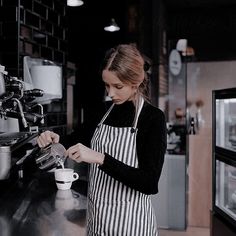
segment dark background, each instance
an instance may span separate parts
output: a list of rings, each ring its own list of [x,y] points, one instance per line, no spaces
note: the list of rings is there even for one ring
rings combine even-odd
[[[78,69],[77,72],[77,81],[75,89],[75,103],[79,109],[79,117],[74,119],[79,120],[81,108],[84,110],[84,120],[89,122],[88,126],[92,123],[96,123],[97,119],[104,110],[103,106],[104,88],[100,72],[100,65],[105,53],[107,49],[121,43],[129,42],[126,37],[126,1],[99,1],[85,0],[83,6],[79,7],[68,7],[67,11],[68,23],[68,60],[76,63]],[[115,18],[116,21],[121,28],[121,30],[113,33],[104,31],[104,27],[110,23],[111,18]]]
[[[166,68],[168,64],[168,54],[171,49],[175,48],[178,39],[183,38],[188,39],[188,45],[194,49],[195,55],[190,59],[193,61],[206,61],[235,60],[236,56],[236,1],[232,0],[165,0],[161,1],[153,0],[120,0],[114,1],[104,0],[100,1],[84,0],[84,5],[76,8],[67,7],[68,27],[68,60],[77,64],[78,68],[77,99],[80,106],[86,107],[88,116],[92,116],[93,111],[97,112],[101,103],[104,93],[103,85],[99,71],[100,63],[104,55],[105,50],[120,43],[136,43],[143,53],[153,60],[153,71],[152,86],[154,91],[160,91],[158,83],[159,71],[159,65],[163,64]],[[109,23],[111,18],[115,19],[121,30],[117,32],[105,32],[103,28]],[[154,104],[158,104],[155,93],[153,100]],[[164,47],[166,52],[164,55],[162,49]],[[134,24],[132,29],[130,22]],[[163,32],[165,32],[165,38],[163,38]]]
[[[156,25],[149,25],[141,26],[143,17],[152,21],[158,13],[158,9],[154,9],[156,2],[162,2],[163,8],[166,16],[159,16],[165,19],[166,23],[165,25],[167,33],[166,41],[176,40],[180,38],[187,38],[190,46],[194,48],[196,52],[196,56],[197,60],[206,60],[229,59],[235,58],[236,20],[236,1],[232,0],[165,0],[161,1],[127,0],[112,1],[104,0],[100,1],[84,0],[84,5],[80,7],[68,7],[68,18],[69,60],[81,63],[88,52],[94,52],[91,56],[96,56],[103,52],[104,48],[108,48],[118,43],[134,41],[139,43],[141,35],[137,35],[140,31],[140,27],[152,28]],[[131,36],[128,31],[127,26],[129,19],[129,10],[130,6],[135,6],[137,11],[138,17],[136,24],[139,29],[136,36]],[[102,28],[108,24],[112,16],[121,28],[121,31],[113,33],[105,32]],[[149,34],[142,37],[151,37]],[[147,9],[150,9],[146,16]]]

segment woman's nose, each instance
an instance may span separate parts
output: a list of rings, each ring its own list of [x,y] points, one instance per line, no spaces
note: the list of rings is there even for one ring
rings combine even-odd
[[[114,90],[110,88],[108,91],[108,96],[112,98],[113,96],[114,98]]]

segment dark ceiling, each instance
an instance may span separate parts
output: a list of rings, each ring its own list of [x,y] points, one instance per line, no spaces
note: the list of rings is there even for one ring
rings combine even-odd
[[[174,8],[186,8],[203,7],[216,7],[227,6],[232,5],[230,6],[236,5],[236,1],[234,0],[165,0],[164,2],[166,3],[167,7]]]
[[[103,96],[103,85],[98,74],[100,63],[104,55],[105,50],[120,43],[128,42],[131,40],[127,36],[127,12],[128,6],[137,4],[141,13],[143,7],[149,9],[151,13],[144,16],[139,14],[139,18],[150,18],[151,23],[155,17],[152,4],[159,0],[118,0],[114,1],[108,0],[84,0],[85,5],[75,8],[68,7],[68,32],[69,52],[68,59],[78,65],[79,77],[78,99],[85,100],[83,104],[88,102],[96,104],[96,99],[91,101],[91,94],[98,94],[95,97]],[[236,0],[163,0],[163,4],[165,9],[167,40],[167,47],[181,38],[187,38],[189,46],[193,47],[195,51],[195,56],[197,61],[226,60],[236,59]],[[119,32],[112,33],[106,32],[103,29],[113,16],[121,28]],[[153,35],[143,34],[142,37],[151,39],[147,41],[153,43]],[[143,27],[151,27],[147,24]]]
[[[70,59],[74,61],[78,61],[83,60],[83,56],[89,56],[86,54],[90,53],[89,57],[95,57],[95,52],[100,50],[103,51],[105,46],[107,48],[121,41],[124,37],[125,14],[126,3],[122,0],[113,2],[115,1],[104,0],[100,1],[88,0],[84,0],[84,5],[76,8],[68,7],[68,18],[69,26],[68,30],[69,44],[69,53]],[[121,27],[121,31],[113,33],[106,32],[102,29],[110,22],[111,18],[114,18]]]
[[[176,40],[180,38],[187,38],[189,46],[193,47],[195,51],[196,59],[200,61],[225,60],[229,60],[236,59],[236,1],[234,0],[165,0],[168,11],[168,38]]]
[[[104,86],[99,75],[99,70],[100,64],[106,50],[111,47],[125,41],[125,37],[124,33],[126,1],[122,0],[118,1],[102,0],[103,1],[88,0],[84,0],[84,6],[74,8],[68,7],[67,11],[68,19],[68,32],[69,52],[68,59],[78,65],[78,72],[79,84],[78,93],[83,103],[92,103],[96,104],[97,100],[103,96]],[[112,33],[104,31],[104,27],[109,23],[113,16],[121,28],[120,31]],[[91,101],[91,97],[97,97],[99,98]]]
[[[236,55],[236,0],[163,0],[164,5],[167,13],[166,25],[167,31],[167,40],[176,40],[180,38],[187,38],[189,42],[190,46],[194,47],[199,60],[211,60],[230,59]],[[91,59],[91,64],[103,56],[104,50],[119,43],[129,41],[126,34],[127,22],[127,11],[128,5],[139,4],[151,5],[153,1],[137,0],[116,0],[118,1],[104,0],[97,1],[91,0],[84,0],[84,6],[74,8],[68,7],[68,16],[69,28],[68,32],[69,46],[69,60],[82,64],[81,61]],[[108,23],[113,16],[122,29],[118,32],[112,33],[105,32],[102,28]]]

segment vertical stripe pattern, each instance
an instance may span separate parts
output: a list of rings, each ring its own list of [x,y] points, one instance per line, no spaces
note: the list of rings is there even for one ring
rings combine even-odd
[[[92,164],[90,167],[90,178],[88,198],[87,236],[156,236],[158,235],[155,217],[151,203],[150,196],[135,190],[129,187],[109,176],[98,168],[98,164]],[[100,124],[95,131],[91,144],[92,148],[97,151],[108,154],[128,165],[134,167],[138,168],[138,162],[136,150],[136,140],[137,130],[135,126],[136,132],[131,132],[132,127],[113,127],[103,124],[104,121],[108,115],[112,108],[105,115]],[[139,112],[140,113],[142,106],[142,104]]]

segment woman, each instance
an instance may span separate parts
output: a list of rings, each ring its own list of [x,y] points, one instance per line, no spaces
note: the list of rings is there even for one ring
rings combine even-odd
[[[137,236],[154,236],[158,235],[156,224],[155,216],[151,206],[150,195],[158,192],[158,183],[163,164],[166,147],[166,127],[165,118],[163,112],[157,108],[149,104],[145,99],[146,84],[147,76],[145,70],[145,64],[142,56],[135,46],[131,45],[120,45],[107,52],[102,68],[102,77],[109,97],[112,99],[113,103],[98,125],[91,140],[91,149],[79,143],[71,147],[67,150],[68,157],[78,162],[86,162],[91,164],[90,169],[88,200],[88,221],[87,229],[88,235]],[[38,143],[41,148],[51,142],[59,142],[59,136],[51,131],[45,131],[38,139]]]

